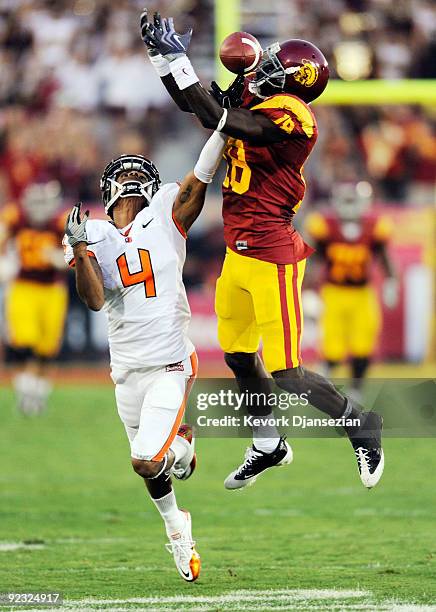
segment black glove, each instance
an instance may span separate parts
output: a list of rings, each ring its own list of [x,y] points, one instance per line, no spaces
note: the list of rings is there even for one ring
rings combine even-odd
[[[155,50],[163,56],[168,56],[169,62],[176,57],[186,53],[192,36],[192,29],[188,30],[185,34],[178,34],[175,30],[173,18],[164,19],[156,12],[154,16],[154,22],[152,25],[148,20],[147,11],[144,11],[141,16],[141,35],[144,42],[149,49]]]
[[[239,74],[236,78],[226,90],[222,90],[215,81],[212,81],[210,93],[220,105],[222,108],[238,108],[242,103],[242,94],[244,87],[245,76]]]

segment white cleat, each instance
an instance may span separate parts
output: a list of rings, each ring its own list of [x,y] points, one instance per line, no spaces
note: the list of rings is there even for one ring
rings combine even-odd
[[[355,450],[355,454],[357,459],[360,476],[363,485],[369,489],[374,487],[379,481],[383,473],[384,467],[384,453],[382,449],[376,450],[370,450],[360,447]]]
[[[384,455],[381,443],[383,424],[383,420],[381,416],[374,412],[363,412],[361,417],[362,422],[359,428],[350,437],[350,441],[353,447],[362,484],[369,489],[373,488],[379,481],[382,476],[384,468]]]
[[[166,548],[173,556],[178,572],[185,581],[192,582],[196,580],[200,574],[201,564],[200,557],[195,548],[195,542],[192,537],[192,525],[190,513],[186,511],[180,510],[185,516],[186,524],[181,532],[170,537],[170,542],[166,544]]]

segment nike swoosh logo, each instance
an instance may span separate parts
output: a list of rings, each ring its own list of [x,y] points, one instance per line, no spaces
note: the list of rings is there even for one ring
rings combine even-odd
[[[185,75],[189,76],[189,73],[185,70],[187,69],[183,68],[182,71]]]
[[[149,220],[146,224],[142,224],[143,229],[145,229],[153,220],[153,218]]]

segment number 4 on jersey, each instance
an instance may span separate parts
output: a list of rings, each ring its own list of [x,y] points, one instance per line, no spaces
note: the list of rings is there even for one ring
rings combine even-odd
[[[153,271],[149,251],[144,249],[138,249],[138,253],[141,265],[141,270],[131,274],[125,253],[120,256],[116,260],[122,282],[124,287],[129,287],[135,285],[144,283],[146,298],[156,297],[156,290]]]

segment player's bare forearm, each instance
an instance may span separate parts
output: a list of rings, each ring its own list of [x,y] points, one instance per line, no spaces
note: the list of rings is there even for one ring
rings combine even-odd
[[[162,72],[162,80],[168,76],[164,74],[168,67],[158,59],[153,59],[159,55],[169,62],[169,69],[179,89],[182,93],[190,109],[197,116],[204,127],[222,132],[226,135],[245,140],[251,143],[262,146],[285,140],[287,136],[270,119],[259,113],[237,108],[223,109],[216,99],[203,88],[196,75],[186,55],[192,35],[192,28],[183,34],[176,32],[172,18],[164,19],[156,12],[153,18],[153,22],[149,21],[147,10],[141,16],[141,35],[149,51],[151,59],[157,70]],[[173,98],[177,102],[181,102],[180,98]]]
[[[101,310],[104,304],[104,290],[102,273],[99,265],[96,260],[88,255],[85,242],[74,247],[75,272],[76,276],[76,286],[79,297],[91,310],[96,311]]]
[[[185,178],[182,183],[173,207],[173,213],[176,220],[186,232],[188,231],[203,209],[207,185],[195,177],[194,172],[190,172]]]
[[[232,137],[248,141],[248,142],[262,146],[285,140],[287,136],[268,118],[261,114],[245,109],[235,108],[227,109],[227,117],[224,125],[220,130],[225,134]],[[204,127],[211,129],[216,129],[220,122],[223,115],[224,110],[213,97],[204,89],[200,83],[196,83],[183,90],[184,96],[192,111],[198,118]]]
[[[392,278],[396,278],[396,272],[395,267],[391,258],[389,255],[386,245],[382,244],[377,248],[377,255],[386,277]]]
[[[182,112],[192,112],[191,108],[183,92],[178,87],[172,75],[170,74],[160,78],[167,91],[173,100],[177,105]]]

